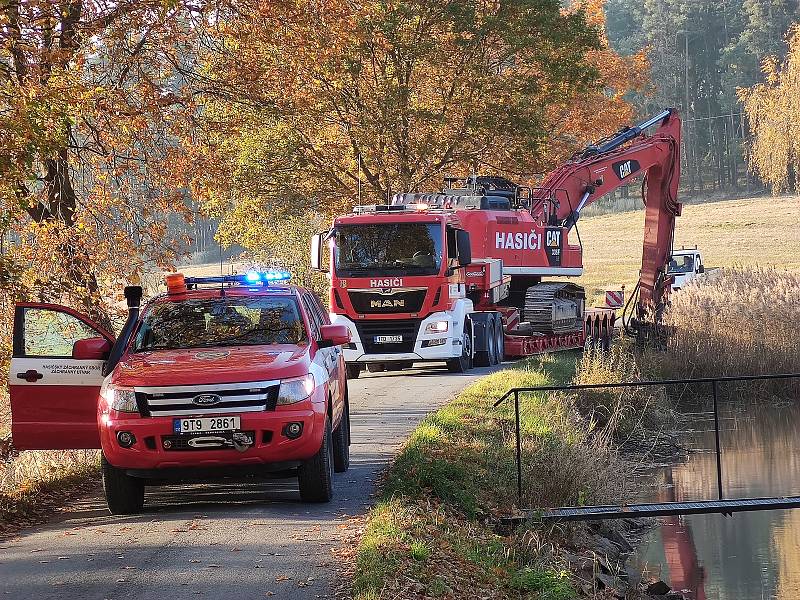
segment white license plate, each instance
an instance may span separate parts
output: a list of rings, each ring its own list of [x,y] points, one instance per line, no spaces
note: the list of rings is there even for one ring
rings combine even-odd
[[[385,336],[374,336],[374,343],[402,343],[404,338],[400,335],[389,335]]]
[[[179,434],[231,431],[240,429],[240,416],[223,416],[221,417],[190,418],[174,419],[173,424],[173,432]]]

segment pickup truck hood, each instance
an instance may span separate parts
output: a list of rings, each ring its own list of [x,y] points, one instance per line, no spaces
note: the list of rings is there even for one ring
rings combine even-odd
[[[123,386],[164,386],[195,385],[272,380],[303,375],[308,372],[309,364],[308,346],[284,345],[250,346],[152,351],[126,354],[113,371],[112,384]]]

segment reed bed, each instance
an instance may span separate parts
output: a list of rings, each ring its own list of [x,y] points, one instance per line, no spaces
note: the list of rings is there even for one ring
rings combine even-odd
[[[798,327],[800,323],[800,274],[772,269],[736,267],[724,269],[713,277],[708,277],[687,286],[673,295],[671,304],[665,315],[665,322],[670,331],[667,352],[651,356],[649,361],[665,376],[682,377],[733,376],[800,372],[800,353],[798,349]],[[800,381],[749,382],[746,387],[754,395],[786,395],[797,397]]]

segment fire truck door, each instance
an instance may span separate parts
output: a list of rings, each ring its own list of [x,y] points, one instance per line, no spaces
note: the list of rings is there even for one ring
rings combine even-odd
[[[16,305],[13,338],[13,351],[9,376],[9,386],[12,415],[12,440],[15,447],[20,450],[41,449],[85,449],[100,448],[97,420],[97,404],[103,377],[103,364],[113,343],[112,335],[83,315],[63,306],[47,304],[26,303]]]

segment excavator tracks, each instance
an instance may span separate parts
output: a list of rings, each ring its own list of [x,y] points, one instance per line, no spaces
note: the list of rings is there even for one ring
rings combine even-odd
[[[581,329],[585,302],[585,292],[583,288],[577,285],[570,283],[543,282],[527,289],[523,314],[523,321],[529,323],[532,331],[548,334],[561,333]]]

